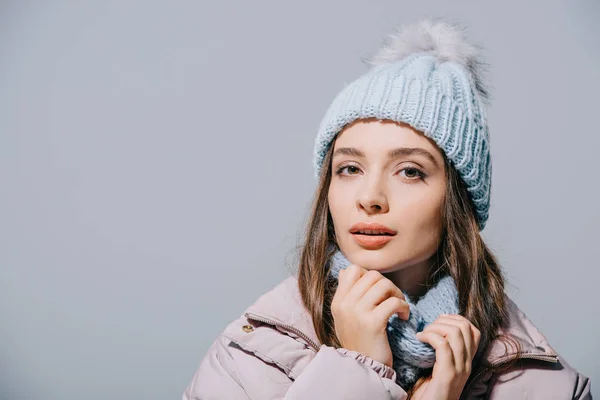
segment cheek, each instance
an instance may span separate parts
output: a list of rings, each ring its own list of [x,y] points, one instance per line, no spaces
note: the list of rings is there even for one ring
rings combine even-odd
[[[438,249],[441,243],[442,225],[439,215],[439,207],[425,208],[422,203],[419,207],[412,210],[406,208],[407,214],[403,216],[404,222],[401,227],[403,235],[402,240],[398,242],[397,253],[402,255],[413,262],[421,262],[431,257]]]
[[[338,204],[337,197],[335,191],[330,187],[329,191],[328,192],[328,204],[330,212],[334,220],[337,214]]]
[[[340,187],[332,184],[328,192],[328,201],[329,209],[333,222],[336,235],[340,238],[344,237],[341,231],[347,229],[352,222],[351,217],[353,214],[352,210],[355,204],[350,200],[354,198]]]
[[[398,211],[397,219],[402,221],[401,228],[411,232],[418,236],[427,235],[426,237],[439,236],[442,228],[442,221],[441,214],[443,203],[443,192],[439,189],[437,190],[421,191],[408,196],[405,192],[403,196],[397,196],[397,201],[394,208]]]
[[[348,208],[352,206],[351,200],[349,200],[353,198],[342,186],[331,183],[328,193],[328,203],[333,219],[340,215],[346,215]]]
[[[339,193],[334,188],[330,188],[328,195],[328,204],[331,216],[335,227],[337,227],[341,221],[339,220],[340,216],[344,215],[343,211],[343,203],[341,203],[342,196],[339,196]]]

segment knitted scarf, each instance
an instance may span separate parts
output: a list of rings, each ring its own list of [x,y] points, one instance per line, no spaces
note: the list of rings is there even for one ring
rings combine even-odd
[[[433,367],[435,360],[435,351],[429,344],[419,341],[416,337],[416,333],[421,331],[441,314],[459,314],[458,293],[453,278],[449,276],[445,276],[438,281],[416,304],[405,294],[406,300],[410,308],[410,316],[408,320],[402,320],[395,314],[390,317],[387,327],[388,340],[393,354],[393,367],[397,375],[396,382],[406,390],[413,386],[417,379],[422,376],[426,369]],[[337,279],[340,270],[345,268],[351,264],[338,249],[331,259],[331,279]]]

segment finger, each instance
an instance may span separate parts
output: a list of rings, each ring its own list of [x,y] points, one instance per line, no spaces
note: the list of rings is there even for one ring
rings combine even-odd
[[[439,362],[439,366],[443,369],[455,371],[454,355],[450,345],[446,338],[432,330],[426,332],[422,331],[417,334],[417,339],[421,341],[429,344],[434,348],[436,356],[436,366]]]
[[[346,269],[342,270],[338,276],[338,288],[337,286],[335,297],[344,298],[357,281],[362,277],[362,276],[367,271],[355,265],[349,265]]]
[[[380,280],[385,279],[382,274],[377,271],[373,270],[365,271],[366,271],[354,285],[350,290],[346,296],[349,301],[351,299],[357,302],[361,299],[366,292],[377,282]]]
[[[461,331],[464,342],[466,353],[465,351],[466,361],[472,360],[473,350],[473,340],[470,322],[465,318],[461,318],[449,317],[445,315],[441,315],[436,321],[446,324],[454,326]]]
[[[385,321],[385,325],[387,326],[387,322],[391,316],[395,313],[403,320],[408,320],[410,312],[409,306],[407,302],[396,297],[389,297],[379,304],[373,311],[374,315],[376,315],[379,320]]]
[[[463,333],[467,347],[469,355],[469,359],[472,360],[476,353],[478,348],[480,337],[480,332],[468,319],[463,316],[456,314],[442,314],[439,318],[440,321],[444,321],[447,323],[456,323],[461,329]]]
[[[435,322],[427,326],[422,332],[433,332],[439,334],[447,340],[451,348],[454,355],[455,367],[457,371],[461,372],[465,369],[465,365],[470,362],[470,360],[464,338],[461,329],[457,326],[444,323],[437,320]]]
[[[452,318],[466,321],[470,324],[470,328],[473,335],[475,345],[478,345],[480,340],[481,334],[480,330],[472,323],[468,319],[461,315],[457,314],[441,314],[443,315]]]
[[[405,301],[405,297],[401,290],[391,281],[385,277],[372,285],[362,297],[359,302],[367,309],[371,310],[389,297],[396,297]]]

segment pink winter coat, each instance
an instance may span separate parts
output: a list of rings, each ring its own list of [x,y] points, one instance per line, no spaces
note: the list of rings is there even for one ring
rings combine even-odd
[[[341,348],[334,348],[319,344],[311,319],[301,300],[295,277],[290,277],[261,297],[238,319],[229,325],[211,346],[183,395],[183,400],[300,399],[306,400],[335,399],[400,400],[407,398],[406,392],[396,384],[394,370],[362,354]],[[509,300],[509,323],[506,328],[520,343],[522,351],[521,361],[498,377],[483,369],[474,370],[471,377],[475,379],[464,388],[462,399],[591,399],[589,379],[572,368],[551,347],[546,339],[516,305]],[[504,363],[513,353],[513,349],[506,350],[503,343],[495,341],[490,344],[487,360],[494,365]]]

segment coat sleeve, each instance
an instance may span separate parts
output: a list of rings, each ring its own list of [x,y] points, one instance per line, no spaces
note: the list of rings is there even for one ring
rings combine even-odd
[[[508,370],[495,377],[489,398],[493,400],[517,399],[521,398],[534,399],[559,399],[592,400],[590,379],[572,368],[563,358],[559,363],[550,365],[533,361],[529,363],[520,363]]]
[[[592,400],[591,387],[591,383],[590,379],[583,375],[578,372],[578,378],[575,386],[573,400]]]
[[[183,395],[182,400],[203,400],[220,399],[243,400],[249,399],[235,371],[235,361],[223,342],[223,338],[219,338],[212,345],[203,359],[191,382],[185,390]]]
[[[183,395],[183,400],[210,400],[217,399],[240,400],[267,399],[323,399],[332,400],[339,399],[406,400],[406,392],[395,383],[395,372],[390,368],[362,354],[343,349],[322,346],[317,353],[295,380],[291,379],[284,370],[237,346],[226,338],[220,337],[212,345]]]
[[[315,357],[290,387],[284,399],[344,399],[405,400],[407,396],[406,392],[395,383],[395,372],[390,368],[362,354],[344,349],[336,349],[323,345]]]

